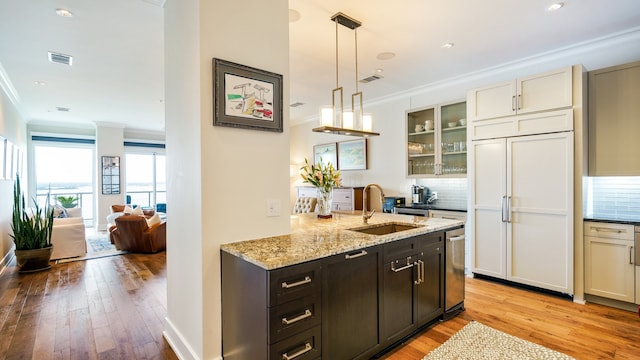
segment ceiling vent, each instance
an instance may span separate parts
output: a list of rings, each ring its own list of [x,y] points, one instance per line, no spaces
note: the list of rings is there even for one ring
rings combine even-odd
[[[57,111],[64,112],[69,112],[70,109],[65,107],[56,107]]]
[[[300,102],[297,102],[290,104],[290,107],[293,108],[301,106],[305,104],[305,103]]]
[[[360,80],[360,83],[368,83],[373,81],[378,80],[383,78],[383,76],[376,74],[375,74],[368,77],[364,78]]]
[[[52,52],[48,52],[48,58],[50,62],[58,63],[67,65],[71,66],[72,64],[72,56],[59,53]]]

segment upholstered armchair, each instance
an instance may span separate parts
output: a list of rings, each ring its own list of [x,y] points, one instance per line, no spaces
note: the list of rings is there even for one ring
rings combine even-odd
[[[51,256],[51,260],[83,256],[87,253],[87,249],[85,227],[81,208],[66,209],[69,217],[61,218],[54,218],[52,230],[51,241],[53,245],[53,251]]]
[[[303,213],[307,213],[315,211],[316,201],[317,203],[317,198],[313,197],[299,197],[294,205],[293,212],[295,214]]]
[[[110,229],[110,238],[116,249],[134,252],[151,253],[162,251],[166,249],[166,222],[159,222],[149,226],[147,220],[144,216],[123,214],[115,219],[115,226]]]

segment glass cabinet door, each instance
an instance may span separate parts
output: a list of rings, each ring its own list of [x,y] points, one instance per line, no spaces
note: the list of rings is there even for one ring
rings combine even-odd
[[[435,115],[436,113],[434,107],[407,113],[407,130],[408,134],[407,139],[408,143],[407,147],[408,155],[407,171],[409,176],[416,175],[435,175],[437,170],[436,151],[437,139],[435,127]]]
[[[466,174],[467,170],[467,158],[466,113],[466,102],[462,102],[440,106],[441,151],[441,163],[439,171],[439,175],[447,175]]]

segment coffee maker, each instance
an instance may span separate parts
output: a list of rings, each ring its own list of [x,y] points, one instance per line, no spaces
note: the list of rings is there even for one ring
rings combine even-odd
[[[411,189],[412,199],[412,204],[420,204],[424,203],[425,188],[423,186],[419,185],[412,185]]]

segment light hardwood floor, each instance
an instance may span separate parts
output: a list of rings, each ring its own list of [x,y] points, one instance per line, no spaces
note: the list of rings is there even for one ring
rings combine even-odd
[[[25,275],[17,274],[15,266],[8,267],[0,276],[0,359],[178,359],[162,337],[163,320],[166,315],[166,253],[148,255],[132,254],[56,265],[49,271]],[[579,305],[564,299],[477,279],[467,278],[466,310],[455,318],[438,324],[413,338],[403,346],[382,357],[387,360],[417,360],[442,343],[472,319],[499,330],[565,353],[580,359],[640,359],[640,319],[636,313],[593,304]]]

